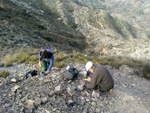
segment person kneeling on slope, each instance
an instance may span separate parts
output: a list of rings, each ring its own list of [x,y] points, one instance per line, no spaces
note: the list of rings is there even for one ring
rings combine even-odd
[[[114,81],[111,74],[110,73],[105,66],[98,64],[100,65],[95,65],[90,61],[88,62],[87,62],[85,66],[86,70],[94,74],[93,75],[93,76],[88,78],[87,81],[89,82],[85,84],[86,83],[82,83],[80,84],[86,87],[86,88],[91,89],[97,90],[102,92],[111,91],[111,90],[114,86]]]

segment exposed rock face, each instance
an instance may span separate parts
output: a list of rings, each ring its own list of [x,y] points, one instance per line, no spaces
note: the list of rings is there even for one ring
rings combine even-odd
[[[2,84],[0,87],[0,112],[5,113],[5,112],[18,113],[16,112],[23,113],[47,113],[56,112],[60,113],[65,112],[74,113],[81,112],[85,113],[89,112],[104,113],[108,113],[108,112],[112,113],[114,112],[119,113],[123,112],[130,113],[134,112],[139,113],[150,113],[150,83],[148,80],[139,77],[134,74],[134,71],[126,66],[122,66],[119,71],[108,66],[106,66],[113,76],[115,82],[114,89],[110,92],[106,92],[104,93],[87,89],[85,88],[82,90],[77,90],[81,80],[83,80],[83,76],[84,75],[80,74],[78,79],[73,81],[65,81],[62,74],[64,69],[53,68],[50,74],[41,78],[39,75],[33,77],[29,77],[27,80],[23,79],[18,82],[10,82],[9,78],[5,79],[6,83]],[[23,75],[19,77],[19,72],[26,73],[27,69],[23,69],[24,65],[19,65],[12,69],[16,69],[18,74],[13,74],[13,70],[9,70],[12,72],[11,79],[17,77],[21,78]],[[78,64],[74,66],[81,72],[83,68],[83,65]],[[75,92],[73,95],[70,95],[67,90],[68,87]],[[61,96],[54,91],[57,86],[61,94]],[[35,66],[29,67],[31,71],[31,69],[36,69],[36,64]],[[52,95],[49,95],[50,91]]]

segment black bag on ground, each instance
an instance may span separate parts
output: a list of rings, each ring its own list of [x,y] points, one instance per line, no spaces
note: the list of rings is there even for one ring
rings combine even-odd
[[[31,75],[34,76],[38,75],[37,74],[37,70],[33,70],[32,72],[31,70]]]
[[[70,67],[68,70],[63,73],[64,78],[68,80],[73,80],[78,78],[78,75],[79,73],[77,69],[73,67]]]
[[[31,75],[32,76],[36,76],[37,74],[37,70],[32,70],[34,71],[30,71],[26,73],[25,78],[26,79]]]

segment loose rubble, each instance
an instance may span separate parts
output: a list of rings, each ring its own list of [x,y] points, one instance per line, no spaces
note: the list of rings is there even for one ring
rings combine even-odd
[[[89,90],[84,87],[80,86],[80,81],[84,79],[85,74],[81,70],[85,67],[82,65],[75,65],[78,70],[81,71],[77,80],[69,81],[63,79],[63,74],[65,68],[60,69],[58,68],[53,68],[50,74],[41,78],[39,75],[33,77],[29,77],[27,80],[23,79],[23,76],[19,76],[19,68],[16,67],[18,70],[16,75],[12,70],[12,75],[6,79],[0,78],[1,82],[0,91],[0,112],[3,113],[53,113],[51,112],[60,113],[88,113],[86,112],[93,113],[115,113],[113,112],[119,113],[123,112],[130,113],[134,112],[137,113],[149,113],[150,111],[150,82],[143,78],[137,77],[132,69],[125,67],[127,66],[122,66],[119,71],[108,66],[106,67],[109,69],[113,76],[115,83],[114,89],[110,92],[101,92],[93,90]],[[28,70],[20,70],[24,75]],[[36,69],[36,66],[31,66],[30,70]],[[19,65],[21,69],[23,65]]]

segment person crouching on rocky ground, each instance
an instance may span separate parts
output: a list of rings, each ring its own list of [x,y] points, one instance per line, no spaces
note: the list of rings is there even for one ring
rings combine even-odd
[[[114,85],[114,81],[111,74],[110,73],[104,66],[99,64],[100,65],[95,65],[90,61],[88,62],[87,62],[85,66],[86,70],[92,73],[93,73],[92,77],[90,77],[87,79],[88,83],[84,84],[86,83],[81,82],[81,86],[82,85],[89,89],[92,89],[103,92],[110,91],[112,90],[110,89],[112,89]]]
[[[41,66],[41,60],[43,64],[44,66],[44,70],[43,68],[44,75],[47,75],[51,70],[54,62],[54,58],[52,50],[48,49],[45,49],[40,51],[38,57],[39,55],[39,66]]]

